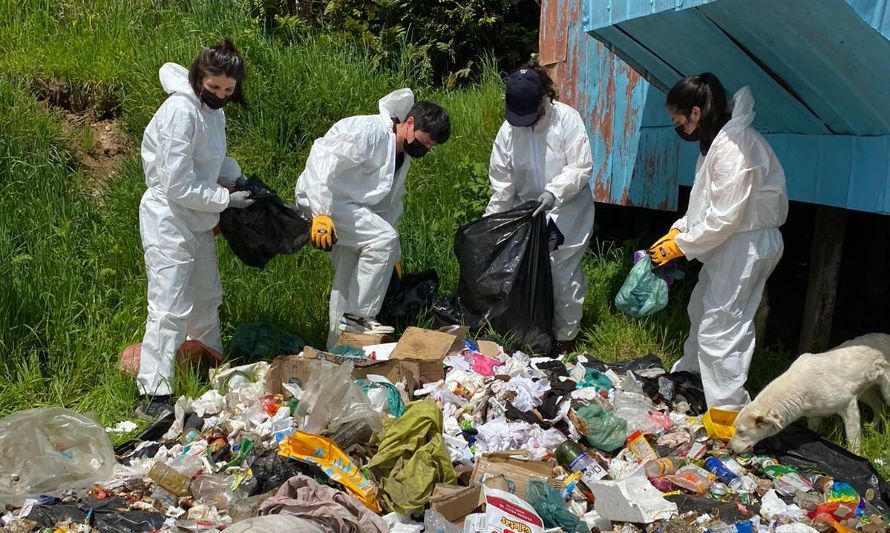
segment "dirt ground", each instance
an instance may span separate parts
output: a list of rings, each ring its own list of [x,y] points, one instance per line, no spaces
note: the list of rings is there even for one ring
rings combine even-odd
[[[86,185],[91,196],[101,203],[102,193],[116,176],[121,164],[132,155],[134,147],[119,118],[119,105],[110,97],[89,89],[74,87],[64,82],[47,79],[38,79],[31,82],[32,89],[44,106],[60,113],[63,131],[69,139],[69,145],[86,178]]]

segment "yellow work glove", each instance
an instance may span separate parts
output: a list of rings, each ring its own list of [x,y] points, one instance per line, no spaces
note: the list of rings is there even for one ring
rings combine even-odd
[[[394,265],[394,268],[396,272],[397,277],[400,279],[402,278],[402,268],[401,263],[400,261],[396,261]]]
[[[313,218],[310,237],[314,247],[329,252],[338,239],[332,219],[327,215],[320,215]]]
[[[675,228],[652,245],[649,250],[649,254],[653,262],[658,266],[663,266],[674,260],[684,256],[683,252],[679,248],[675,240],[676,236],[680,234],[680,230]]]

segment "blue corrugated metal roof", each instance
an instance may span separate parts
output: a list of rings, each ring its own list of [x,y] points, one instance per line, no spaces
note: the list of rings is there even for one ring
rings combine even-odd
[[[589,0],[590,13],[586,28],[662,89],[669,87],[682,76],[709,70],[717,73],[731,91],[747,84],[758,98],[758,116],[754,126],[769,132],[820,134],[882,135],[890,133],[890,99],[887,94],[890,83],[890,15],[885,8],[886,1],[846,0],[687,0],[683,1]]]

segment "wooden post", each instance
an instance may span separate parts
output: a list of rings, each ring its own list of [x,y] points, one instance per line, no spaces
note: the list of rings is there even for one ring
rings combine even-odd
[[[799,353],[826,351],[829,347],[830,336],[839,275],[847,215],[847,210],[825,206],[818,206],[816,214],[808,278],[808,286],[799,346]]]

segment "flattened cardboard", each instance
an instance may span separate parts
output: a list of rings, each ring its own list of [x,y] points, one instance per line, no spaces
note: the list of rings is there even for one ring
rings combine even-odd
[[[351,375],[356,379],[365,377],[370,374],[382,375],[395,384],[404,379],[407,391],[412,392],[423,383],[435,382],[444,378],[444,369],[440,361],[388,360],[386,361],[353,361],[355,366]],[[336,364],[344,364],[348,359],[306,346],[302,355],[279,356],[273,362],[266,379],[266,391],[270,394],[288,394],[281,384],[296,379],[304,386],[310,376],[312,367],[320,358]]]
[[[499,355],[500,351],[499,345],[495,342],[491,341],[481,340],[476,342],[479,348],[479,352],[489,357],[497,359]]]
[[[495,476],[490,478],[483,484],[472,485],[467,487],[443,484],[436,484],[430,501],[431,508],[441,514],[450,522],[459,527],[463,527],[464,520],[468,514],[483,510],[484,502],[484,486],[507,491],[509,484],[503,476]]]
[[[452,347],[458,340],[456,335],[414,327],[409,327],[402,335],[391,355],[391,359],[433,360],[440,361],[450,353]]]
[[[455,340],[448,352],[447,355],[457,355],[461,353],[465,347],[464,340],[469,332],[470,328],[467,326],[446,326],[438,329],[437,331],[448,334],[453,335]]]

